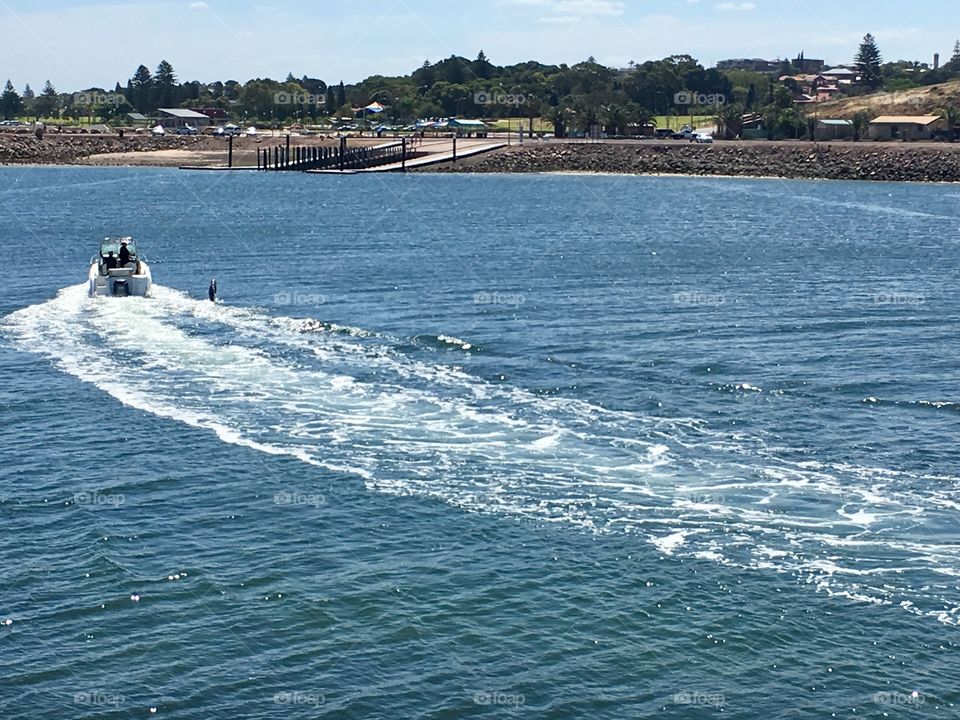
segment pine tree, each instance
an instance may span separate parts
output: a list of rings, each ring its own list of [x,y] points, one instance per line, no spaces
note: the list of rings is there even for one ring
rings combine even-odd
[[[336,106],[341,109],[346,103],[346,98],[345,87],[343,81],[340,81],[337,89],[336,102]]]
[[[476,60],[470,66],[472,74],[476,77],[482,79],[490,79],[494,73],[494,68],[483,51],[481,50],[478,55]]]
[[[6,83],[4,91],[0,97],[0,112],[4,119],[13,119],[22,109],[23,104],[21,96],[17,93],[11,81],[8,79]]]
[[[951,59],[945,64],[944,68],[949,72],[956,73],[960,73],[960,40],[956,40]]]
[[[131,97],[128,99],[137,110],[142,113],[148,113],[152,110],[153,88],[153,79],[149,70],[144,65],[140,65],[136,71],[131,81]]]
[[[23,111],[25,115],[39,117],[36,108],[36,95],[29,83],[26,84],[22,93]]]
[[[855,59],[857,69],[860,75],[862,84],[873,89],[879,88],[882,83],[882,57],[874,37],[868,33],[861,43]]]
[[[36,102],[36,113],[38,117],[52,117],[59,114],[59,95],[55,88],[48,79],[40,96]]]
[[[166,107],[168,108],[177,106],[177,79],[172,65],[167,61],[163,59],[158,66],[155,73],[154,78],[155,100],[158,107]]]

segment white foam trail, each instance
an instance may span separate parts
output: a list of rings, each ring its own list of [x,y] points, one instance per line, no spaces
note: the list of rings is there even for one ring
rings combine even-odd
[[[360,329],[327,325],[196,300],[159,286],[154,299],[87,299],[84,285],[62,290],[55,299],[10,314],[0,327],[18,348],[50,358],[59,368],[132,407],[214,433],[220,440],[362,478],[369,488],[386,493],[430,496],[471,511],[516,514],[542,522],[563,522],[589,531],[638,534],[664,553],[797,574],[823,590],[853,598],[910,599],[912,610],[955,625],[960,588],[933,594],[924,589],[932,572],[946,578],[960,566],[960,546],[919,542],[925,522],[944,527],[960,507],[960,479],[948,475],[926,478],[897,470],[784,459],[786,451],[753,436],[717,433],[698,419],[666,420],[485,382],[458,368],[396,350],[406,342]],[[882,584],[863,584],[862,578],[883,577]]]

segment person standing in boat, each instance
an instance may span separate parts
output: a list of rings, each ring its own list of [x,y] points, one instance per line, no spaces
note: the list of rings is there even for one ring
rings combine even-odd
[[[213,279],[211,279],[208,291],[209,300],[212,302],[216,302],[217,298],[217,281],[214,277]]]
[[[121,241],[121,244],[119,252],[119,259],[120,267],[125,267],[130,261],[131,255],[126,241]]]

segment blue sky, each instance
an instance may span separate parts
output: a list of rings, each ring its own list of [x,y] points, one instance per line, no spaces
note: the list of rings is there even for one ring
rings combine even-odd
[[[142,2],[59,0],[0,0],[0,80],[10,77],[19,90],[28,82],[37,90],[49,78],[63,92],[124,82],[141,62],[153,70],[162,58],[171,61],[181,80],[235,80],[305,74],[332,82],[355,82],[371,74],[406,74],[427,59],[436,60],[456,54],[473,58],[481,48],[498,65],[533,59],[551,63],[575,63],[592,55],[605,64],[621,66],[676,53],[689,53],[708,65],[726,57],[783,57],[805,51],[807,57],[822,57],[832,64],[849,62],[862,35],[873,32],[886,58],[931,61],[934,51],[948,59],[960,27],[955,3],[942,0],[915,0],[909,3],[807,0],[407,0],[342,0],[328,4],[269,0],[157,0]]]

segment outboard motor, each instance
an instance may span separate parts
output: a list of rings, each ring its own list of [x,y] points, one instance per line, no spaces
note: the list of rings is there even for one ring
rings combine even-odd
[[[112,284],[112,293],[114,297],[130,297],[130,288],[126,279],[115,279]]]

